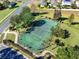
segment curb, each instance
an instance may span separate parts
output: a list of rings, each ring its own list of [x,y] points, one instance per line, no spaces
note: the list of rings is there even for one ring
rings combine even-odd
[[[0,24],[8,17],[17,9],[15,9],[11,12],[0,21]]]

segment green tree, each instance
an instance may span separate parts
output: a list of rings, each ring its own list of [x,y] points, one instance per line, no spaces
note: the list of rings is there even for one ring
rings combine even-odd
[[[74,47],[65,47],[61,48],[58,48],[56,56],[56,59],[79,59],[79,50],[74,50]]]
[[[71,8],[76,9],[77,7],[76,2],[75,0],[73,4],[72,2]]]
[[[9,0],[4,0],[3,2],[3,6],[6,8],[9,6],[10,2]]]
[[[61,9],[62,8],[61,3],[62,2],[58,2],[57,7]]]
[[[23,22],[23,26],[26,27],[34,20],[34,16],[33,16],[29,7],[24,7],[20,15],[21,18]]]
[[[0,10],[4,9],[4,7],[2,3],[0,3]]]
[[[61,9],[59,10],[55,9],[54,13],[54,17],[52,17],[56,20],[59,20],[57,19],[61,18],[62,14],[61,13]]]
[[[27,13],[23,15],[21,15],[21,18],[23,22],[23,26],[26,27],[34,20],[34,15],[33,17],[31,13]]]
[[[30,9],[28,7],[24,7],[21,13],[19,14],[21,15],[16,15],[11,18],[11,23],[12,27],[18,30],[20,28],[26,28],[34,19],[34,17],[31,13]]]
[[[60,40],[58,39],[56,39],[55,42],[58,46],[60,42]]]
[[[64,39],[69,37],[70,34],[68,30],[64,30],[60,28],[61,29],[56,28],[53,32],[53,36],[54,35],[57,37],[64,38]]]
[[[11,23],[12,27],[16,28],[16,26],[21,24],[22,22],[21,17],[18,15],[16,15],[11,18]],[[20,27],[20,26],[19,25],[19,27]]]
[[[57,46],[64,46],[65,44],[61,41],[58,39],[56,39],[55,42]]]
[[[22,11],[21,11],[20,15],[23,15],[27,13],[31,13],[31,11],[29,7],[23,7]]]
[[[69,24],[71,25],[73,22],[74,18],[74,14],[71,14],[69,18]]]
[[[60,25],[58,25],[57,28],[56,27],[53,31],[52,29],[52,34],[56,36],[56,37],[60,37],[63,38],[64,36],[64,30],[60,28]]]

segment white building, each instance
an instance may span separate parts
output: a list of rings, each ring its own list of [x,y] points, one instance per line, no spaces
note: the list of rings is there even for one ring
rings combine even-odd
[[[59,3],[57,2],[61,3],[62,7],[63,5],[67,5],[71,6],[73,4],[71,3],[75,3],[73,2],[76,1],[76,4],[79,9],[79,0],[51,0],[47,0],[50,1],[51,5],[55,6]],[[42,8],[43,7],[47,4],[46,0],[40,0],[40,4]]]
[[[60,5],[71,5],[72,4],[72,0],[62,0],[62,4]]]
[[[21,1],[23,0],[9,0],[7,1],[13,2]],[[1,3],[4,1],[5,1],[7,0],[0,0],[0,4]]]
[[[40,0],[40,6],[43,7],[47,4],[45,0]]]
[[[71,5],[71,4],[75,2],[73,1],[75,1],[78,8],[79,8],[79,0],[63,0],[62,3],[62,5]]]
[[[76,3],[76,4],[79,9],[79,0],[77,0]]]

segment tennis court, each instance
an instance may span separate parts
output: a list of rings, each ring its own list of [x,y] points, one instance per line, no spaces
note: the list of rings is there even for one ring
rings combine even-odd
[[[50,38],[52,33],[51,28],[56,28],[56,27],[58,23],[55,21],[47,19],[40,19],[42,20],[35,21],[32,25],[30,29],[29,29],[24,33],[22,33],[19,37],[19,41],[18,39],[19,44],[20,44],[25,47],[27,47],[33,52],[37,52],[43,50],[45,48],[45,44],[47,44],[43,42],[47,42]]]
[[[23,58],[25,57],[17,52],[17,51],[11,49],[13,48],[6,48],[1,50],[0,51],[0,59],[26,59],[28,58]]]

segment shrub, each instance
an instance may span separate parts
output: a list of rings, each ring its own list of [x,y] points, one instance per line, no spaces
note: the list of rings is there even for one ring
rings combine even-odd
[[[0,10],[3,10],[4,8],[3,4],[0,3]]]
[[[55,42],[58,46],[60,42],[60,40],[58,39],[56,39]]]
[[[77,7],[78,6],[74,3],[72,3],[71,8],[76,9]]]
[[[3,5],[6,9],[9,5],[10,3],[10,1],[6,0],[4,2],[3,0]]]

